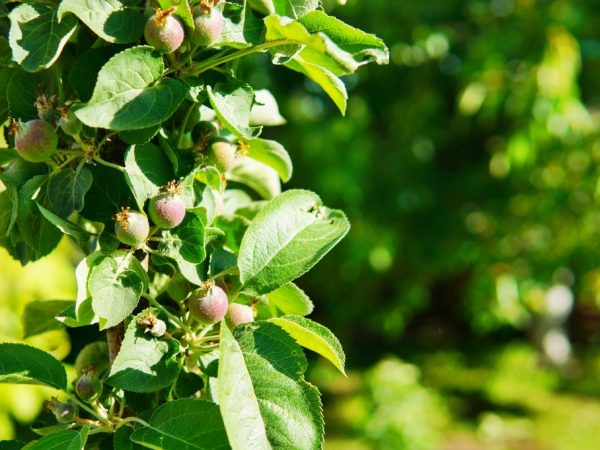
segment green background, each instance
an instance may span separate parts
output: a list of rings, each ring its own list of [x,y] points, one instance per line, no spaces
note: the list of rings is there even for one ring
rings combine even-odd
[[[342,378],[322,360],[312,359],[311,380],[323,390],[327,425],[326,449],[471,450],[487,449],[596,450],[600,441],[600,272],[599,268],[600,190],[597,167],[600,160],[599,11],[596,2],[524,0],[423,0],[416,2],[384,0],[349,0],[344,7],[328,0],[324,6],[345,21],[382,37],[392,50],[389,67],[369,66],[345,80],[350,96],[347,118],[342,118],[322,91],[299,75],[265,64],[260,58],[244,61],[240,68],[254,87],[272,89],[289,124],[264,134],[285,144],[295,162],[295,174],[288,187],[306,187],[319,193],[327,205],[346,210],[353,227],[348,237],[299,283],[317,305],[313,318],[334,330],[348,353],[348,379]],[[2,251],[0,261],[0,341],[21,338],[19,316],[28,300],[75,298],[74,265],[80,257],[65,238],[57,253],[23,269]],[[28,427],[51,392],[40,387],[0,386],[0,438],[28,437]],[[36,344],[69,362],[89,335],[56,330],[34,338]]]

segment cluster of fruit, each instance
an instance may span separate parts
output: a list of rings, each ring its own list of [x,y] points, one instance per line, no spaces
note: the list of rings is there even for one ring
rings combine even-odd
[[[183,44],[185,37],[185,33],[184,28],[180,21],[173,15],[175,9],[171,8],[164,11],[159,8],[146,24],[144,34],[147,43],[163,53],[173,53]],[[192,13],[194,21],[194,29],[190,39],[193,45],[200,46],[207,46],[217,41],[221,36],[224,26],[224,18],[222,12],[214,6],[220,2],[216,0],[211,1],[203,0],[192,9]]]

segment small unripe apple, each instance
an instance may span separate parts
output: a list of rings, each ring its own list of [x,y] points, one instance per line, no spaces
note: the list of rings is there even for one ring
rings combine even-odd
[[[193,43],[200,46],[207,46],[216,42],[219,40],[222,34],[224,26],[224,18],[222,12],[218,9],[214,7],[207,7],[203,5],[196,5],[192,11],[195,28],[191,38]]]
[[[90,403],[96,400],[101,395],[103,386],[101,381],[95,375],[93,365],[85,370],[76,383],[75,388],[77,394],[82,400]]]
[[[46,409],[53,413],[57,420],[61,423],[68,423],[72,422],[77,415],[77,410],[74,405],[69,403],[65,403],[59,402],[55,397],[44,403]]]
[[[227,316],[230,322],[234,327],[244,323],[254,322],[254,311],[252,306],[245,305],[236,303],[232,303],[228,309]]]
[[[65,109],[61,111],[61,116],[59,120],[59,125],[62,130],[66,134],[70,136],[76,136],[83,130],[83,124],[74,114],[71,109]]]
[[[226,315],[228,307],[228,300],[227,295],[223,289],[213,283],[209,283],[193,292],[188,302],[190,312],[193,317],[200,322],[208,324],[212,323],[216,323],[222,320]]]
[[[185,219],[186,208],[185,204],[179,193],[181,189],[177,182],[171,182],[164,188],[164,192],[152,198],[149,203],[148,212],[153,223],[159,227],[165,229],[170,229],[179,225]]]
[[[182,44],[185,36],[185,32],[183,27],[179,20],[172,16],[173,8],[164,11],[159,8],[154,15],[147,22],[145,26],[144,34],[146,42],[162,53],[172,53],[178,49]]]
[[[237,146],[224,139],[216,140],[211,143],[207,155],[209,164],[215,165],[220,172],[225,172],[231,169],[235,164],[237,156]]]
[[[143,214],[136,211],[132,211],[128,208],[122,208],[120,212],[114,216],[115,222],[115,233],[118,240],[124,244],[132,246],[137,248],[143,244],[149,235],[149,223],[147,217]]]
[[[15,147],[20,156],[27,161],[32,162],[44,162],[49,160],[51,156],[56,153],[58,144],[58,136],[53,126],[49,123],[39,119],[35,119],[28,122],[16,124],[15,141]]]

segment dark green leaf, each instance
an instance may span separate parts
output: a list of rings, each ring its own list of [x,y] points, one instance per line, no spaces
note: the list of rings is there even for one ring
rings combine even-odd
[[[63,328],[62,324],[54,318],[56,315],[68,307],[73,305],[74,301],[54,300],[48,301],[34,301],[27,304],[22,317],[24,333],[24,338],[45,332],[46,331]]]
[[[128,43],[137,41],[143,34],[144,26],[146,21],[142,13],[127,7],[121,2],[117,0],[62,0],[58,8],[58,16],[62,21],[67,13],[73,13],[92,30],[96,34],[103,39],[112,43]]]
[[[49,179],[48,188],[48,199],[53,212],[62,217],[67,217],[74,211],[80,212],[84,206],[84,198],[92,184],[93,178],[90,170],[86,167],[82,167],[76,170],[69,168],[63,170],[54,175]]]
[[[106,46],[98,48],[92,48],[82,53],[75,61],[69,71],[69,82],[78,94],[81,101],[86,103],[91,98],[99,71],[113,55],[117,53],[122,47],[118,46]]]
[[[92,97],[88,103],[78,108],[75,113],[83,123],[91,127],[106,128],[119,131],[149,128],[160,124],[171,116],[185,97],[186,92],[185,85],[181,82],[172,78],[163,78],[164,64],[162,55],[149,46],[138,46],[122,51],[110,59],[100,70]]]
[[[67,386],[67,379],[65,370],[61,363],[49,354],[37,348],[22,344],[10,343],[0,343],[0,383],[31,384],[42,384],[65,390]]]
[[[128,186],[123,173],[114,169],[99,165],[91,167],[93,182],[91,187],[85,196],[84,207],[81,212],[82,216],[89,220],[110,224],[111,232],[114,226],[112,218],[114,214],[118,212],[121,207],[130,207],[135,208],[136,203],[132,194]]]
[[[58,58],[64,46],[77,27],[77,20],[73,17],[68,17],[59,24],[57,19],[56,10],[39,4],[22,4],[11,11],[9,16],[11,23],[9,38],[10,45],[13,53],[13,58],[23,69],[31,72],[50,67]]]
[[[134,145],[128,148],[125,157],[126,177],[136,198],[139,209],[143,209],[146,200],[158,194],[161,188],[176,178],[171,164],[168,158],[160,148],[152,144],[148,144]]]
[[[205,258],[206,254],[204,244],[205,225],[199,216],[195,212],[188,211],[182,223],[172,230],[165,230],[157,250],[160,255],[171,258],[177,261],[183,260],[195,264],[201,263]]]
[[[72,430],[67,430],[45,436],[40,439],[25,446],[23,450],[81,450],[85,447],[89,430],[89,426],[84,426],[82,430],[79,432]]]
[[[160,126],[158,124],[157,126],[136,130],[125,130],[118,133],[120,139],[126,143],[132,145],[146,144],[152,140],[160,130]]]
[[[44,206],[48,206],[47,198],[42,186],[47,181],[47,176],[36,176],[30,180],[20,189],[18,194],[19,200],[19,207],[17,217],[17,222],[19,230],[27,245],[30,260],[36,260],[48,254],[56,248],[63,235],[59,229],[42,215],[37,205],[38,203]]]
[[[174,383],[179,371],[179,367],[176,361],[170,358],[171,351],[169,344],[165,339],[157,338],[146,332],[146,328],[137,324],[138,315],[134,317],[128,326],[125,335],[120,351],[112,365],[107,383],[113,386],[127,391],[143,393],[156,391],[171,385]]]
[[[150,426],[137,429],[131,437],[132,441],[143,444],[150,448],[155,448],[159,442],[161,450],[206,450],[229,449],[228,440],[219,411],[219,407],[213,403],[202,400],[190,399],[183,399],[165,403],[154,412],[150,420]]]
[[[58,216],[45,208],[38,203],[37,206],[43,216],[57,228],[63,233],[72,237],[78,241],[78,242],[82,242],[89,238],[92,234],[75,224]]]

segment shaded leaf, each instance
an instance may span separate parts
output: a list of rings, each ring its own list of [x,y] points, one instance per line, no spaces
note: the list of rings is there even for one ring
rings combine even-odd
[[[58,58],[64,46],[77,27],[77,22],[74,17],[70,17],[58,24],[56,11],[40,4],[21,4],[11,11],[9,15],[11,25],[9,35],[9,41],[13,54],[13,58],[23,69],[31,72],[50,67]]]
[[[172,78],[162,78],[164,67],[163,56],[150,46],[139,46],[127,49],[113,56],[100,70],[94,91],[89,102],[77,108],[75,113],[82,122],[90,127],[105,128],[119,131],[148,128],[160,124],[171,116],[185,97],[186,92],[185,85],[181,82]]]
[[[65,20],[66,13],[71,13],[75,15],[83,22],[97,35],[106,41],[113,43],[128,43],[137,41],[143,34],[144,26],[146,21],[142,13],[127,7],[121,2],[117,0],[62,0],[59,5],[57,13],[59,20]]]
[[[170,347],[167,341],[153,336],[146,332],[146,327],[138,325],[137,320],[139,316],[147,312],[143,311],[132,319],[127,328],[121,348],[111,367],[107,384],[127,391],[143,393],[157,391],[174,383],[179,371],[179,367],[176,361],[170,359]]]
[[[150,420],[150,427],[143,427],[136,429],[131,437],[132,441],[153,448],[159,443],[162,450],[177,450],[188,449],[201,450],[226,449],[230,448],[218,405],[203,400],[189,399],[182,399],[168,402],[160,406],[153,414]]]
[[[54,318],[56,315],[75,303],[73,301],[55,300],[47,301],[34,301],[27,304],[22,317],[24,333],[24,338],[45,332],[51,330],[63,328],[62,324]]]
[[[49,354],[37,348],[22,344],[10,343],[0,343],[0,383],[31,384],[42,384],[61,389],[66,390],[67,384],[67,379],[65,369],[59,361]]]
[[[87,167],[82,167],[77,170],[69,168],[63,170],[54,175],[49,179],[48,186],[48,199],[53,212],[63,217],[67,217],[74,211],[80,212],[84,206],[84,199],[85,195],[90,188],[93,180],[92,174]]]

